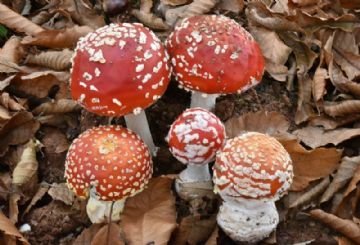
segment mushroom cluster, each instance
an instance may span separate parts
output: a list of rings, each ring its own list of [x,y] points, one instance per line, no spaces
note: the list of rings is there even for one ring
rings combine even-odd
[[[126,23],[120,24],[112,24],[102,27],[87,35],[78,42],[72,62],[72,71],[70,87],[73,99],[77,101],[88,110],[99,115],[108,116],[125,116],[127,127],[138,133],[147,144],[152,152],[156,152],[144,110],[158,100],[164,93],[170,80],[170,67],[168,63],[169,58],[161,42],[153,32],[137,23],[132,24]]]
[[[221,121],[213,113],[201,108],[192,108],[185,111],[175,120],[170,129],[167,138],[169,149],[175,158],[176,158],[188,167],[180,173],[179,177],[176,181],[176,188],[178,195],[184,199],[189,199],[197,197],[196,192],[190,188],[186,188],[186,183],[205,182],[209,182],[209,189],[212,189],[211,176],[208,167],[208,163],[214,159],[216,153],[223,145],[225,137],[225,129]]]
[[[174,75],[181,88],[188,90],[193,91],[191,107],[201,107],[210,110],[214,107],[216,98],[220,94],[240,93],[254,86],[260,82],[264,71],[264,59],[257,43],[254,39],[248,32],[232,19],[219,15],[201,15],[184,19],[169,36],[166,42],[166,46],[170,56]]]
[[[150,153],[147,147],[137,134],[127,129],[120,126],[109,126],[96,127],[86,131],[73,141],[66,156],[65,176],[68,187],[78,196],[84,198],[90,197],[87,204],[87,213],[90,219],[94,223],[100,223],[107,220],[110,213],[111,205],[113,205],[113,211],[111,215],[111,220],[119,220],[126,198],[134,195],[143,190],[151,177],[152,173],[152,161]]]
[[[218,192],[224,201],[217,217],[217,221],[219,225],[229,237],[236,241],[242,241],[255,242],[263,239],[269,235],[276,227],[279,221],[279,217],[274,202],[284,195],[289,188],[292,182],[293,172],[291,159],[288,153],[280,143],[274,138],[264,134],[253,132],[247,132],[228,140],[222,150],[217,154],[215,163],[213,180],[215,185],[215,191]]]

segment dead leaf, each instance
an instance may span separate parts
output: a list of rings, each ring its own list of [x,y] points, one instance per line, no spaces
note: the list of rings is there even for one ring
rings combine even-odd
[[[40,124],[44,125],[55,126],[59,127],[65,125],[63,124],[70,126],[68,127],[75,128],[77,125],[77,121],[75,118],[68,115],[58,114],[51,114],[53,115],[41,116],[37,117],[36,119]]]
[[[150,180],[147,189],[133,197],[129,198],[126,202],[121,224],[126,235],[126,240],[133,244],[144,244],[153,243],[158,245],[165,244],[169,241],[172,232],[176,227],[176,221],[175,198],[171,192],[172,179],[165,177],[158,177]]]
[[[80,245],[91,244],[91,242],[96,234],[97,234],[103,224],[93,224],[88,228],[84,229],[81,233],[72,244],[73,245]]]
[[[334,48],[333,50],[334,60],[337,64],[339,64],[346,74],[349,79],[349,80],[353,80],[356,77],[360,76],[360,55]]]
[[[193,216],[188,216],[182,219],[177,230],[175,234],[175,239],[173,242],[174,245],[179,245],[186,244],[195,245],[199,243],[207,240],[210,236],[216,225],[216,215],[210,217],[210,219],[200,219]]]
[[[64,70],[70,67],[71,65],[70,61],[72,56],[73,56],[73,52],[67,49],[65,49],[61,51],[46,51],[39,54],[33,55],[28,55],[26,59],[25,63],[38,65],[56,70]]]
[[[44,103],[37,107],[33,110],[33,114],[37,115],[41,114],[42,115],[52,114],[61,113],[66,113],[76,111],[81,109],[80,105],[75,101],[68,99],[62,99],[52,102],[48,102]]]
[[[360,2],[352,0],[339,0],[340,3],[342,7],[346,8],[355,9],[359,9],[360,7]]]
[[[18,230],[10,220],[0,211],[0,230],[5,233],[5,235],[12,237],[14,237],[18,240],[22,242],[23,244],[30,245],[28,241],[22,236]]]
[[[312,148],[315,148],[320,146],[324,146],[328,144],[332,144],[336,146],[337,145],[342,142],[358,136],[360,135],[360,128],[340,128],[332,130],[325,131],[322,127],[318,127],[309,126],[304,128],[296,130],[292,133],[295,135],[304,143]]]
[[[286,117],[277,112],[259,111],[258,112],[245,114],[239,117],[234,117],[229,119],[225,124],[225,126],[227,137],[232,138],[237,136],[245,131],[250,131],[264,133],[279,138],[294,138],[287,131],[289,128],[290,124],[286,118]]]
[[[336,192],[346,185],[346,184],[353,176],[354,171],[356,170],[359,165],[360,167],[360,156],[356,156],[358,157],[344,157],[340,165],[334,178],[331,183],[323,194],[321,198],[320,202],[325,202],[329,200],[334,194]]]
[[[25,54],[25,51],[21,44],[21,40],[19,37],[13,36],[12,36],[3,46],[1,50],[0,51],[0,56],[5,59],[16,64],[18,64]]]
[[[6,108],[11,110],[14,111],[18,111],[26,109],[14,99],[10,97],[10,95],[6,92],[5,92],[0,95],[0,104]]]
[[[11,193],[9,199],[9,218],[12,223],[16,224],[18,221],[19,210],[18,206],[18,202],[21,198],[21,197],[20,193]]]
[[[9,145],[15,145],[22,144],[26,142],[33,137],[35,133],[39,128],[39,123],[35,120],[30,112],[22,111],[15,114],[0,130],[0,156],[4,155],[8,149]]]
[[[0,195],[1,201],[5,201],[4,202],[8,200],[8,195],[10,191],[11,183],[11,177],[9,172],[4,172],[6,173],[0,173]]]
[[[217,245],[217,243],[218,245],[217,240],[219,236],[219,229],[217,225],[209,238],[205,244],[206,245]]]
[[[28,213],[31,209],[47,192],[49,188],[49,186],[45,183],[43,182],[39,187],[29,203],[26,208],[22,215],[24,216],[24,215]]]
[[[320,126],[324,128],[325,130],[329,130],[334,129],[338,127],[346,125],[356,121],[360,119],[360,114],[356,114],[354,115],[347,115],[343,117],[334,118],[324,115],[319,116],[311,118],[309,121],[309,126]]]
[[[295,208],[299,206],[301,206],[309,202],[322,193],[327,188],[330,183],[330,181],[329,177],[325,177],[322,181],[309,190],[304,193],[289,205],[290,208]]]
[[[338,245],[357,245],[349,239],[345,237],[337,237],[335,238],[338,242]]]
[[[310,211],[311,218],[312,217],[324,223],[333,229],[341,233],[352,240],[357,243],[360,243],[360,227],[350,220],[342,219],[334,215],[325,212],[319,209],[318,209]]]
[[[27,184],[33,179],[37,179],[38,162],[37,161],[36,156],[37,144],[34,140],[30,140],[26,145],[19,162],[17,164],[13,172],[13,176],[12,183],[13,185],[21,187]]]
[[[26,37],[22,40],[22,44],[29,45],[36,45],[51,48],[71,48],[75,47],[77,42],[80,38],[93,31],[93,29],[87,26],[76,26],[60,30],[46,30],[38,33],[32,37]]]
[[[61,201],[66,204],[71,206],[73,204],[75,197],[72,191],[67,187],[66,183],[53,183],[51,187],[48,191],[48,194],[55,200]]]
[[[328,102],[324,104],[324,112],[329,115],[333,117],[339,116],[343,116],[349,114],[351,114],[360,113],[360,100],[345,100],[347,101],[337,102]]]
[[[0,73],[16,73],[22,71],[22,69],[16,64],[0,56]]]
[[[189,4],[187,9],[182,13],[180,17],[183,18],[187,18],[192,16],[205,14],[209,12],[216,4],[219,1],[217,0],[195,0],[190,4]]]
[[[358,166],[356,170],[355,170],[352,178],[346,190],[345,189],[344,197],[348,196],[352,191],[356,189],[357,185],[360,181],[360,166]]]
[[[185,4],[190,1],[188,0],[161,0],[161,3],[172,6],[176,6]]]
[[[0,23],[1,23],[13,30],[26,33],[28,35],[35,35],[45,30],[41,27],[35,24],[26,18],[20,15],[1,3],[0,4]]]
[[[52,154],[53,153],[61,153],[67,151],[69,147],[69,143],[67,138],[65,134],[63,133],[58,129],[53,128],[49,127],[46,127],[42,129],[42,130],[44,134],[44,138],[41,141],[45,148],[46,153]]]
[[[293,163],[294,173],[294,177],[293,182],[291,186],[291,190],[295,191],[299,191],[304,189],[308,186],[310,182],[324,177],[329,175],[338,167],[341,157],[342,151],[335,148],[317,148],[313,150],[307,150],[299,144],[298,140],[280,140],[284,147],[290,155]]]
[[[319,105],[320,102],[322,102],[323,98],[326,93],[326,79],[328,78],[328,74],[326,69],[322,68],[320,66],[316,69],[312,82],[312,90],[314,101]]]
[[[108,244],[115,245],[125,245],[125,243],[123,240],[120,227],[115,223],[110,223],[108,224],[103,226],[95,235],[92,240],[90,245],[104,245]]]
[[[244,6],[244,0],[221,0],[219,4],[217,6],[218,9],[232,12],[238,14],[243,10]]]
[[[153,29],[158,30],[168,30],[169,28],[169,26],[159,17],[152,13],[143,12],[136,9],[131,10],[131,14],[135,16],[138,19],[145,25]]]

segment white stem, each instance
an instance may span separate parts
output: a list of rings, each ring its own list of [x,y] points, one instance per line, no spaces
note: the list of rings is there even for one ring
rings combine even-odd
[[[102,201],[97,199],[97,198],[90,195],[90,197],[87,204],[86,209],[88,216],[92,223],[100,223],[107,222],[109,219],[110,212],[112,203],[111,201]],[[111,218],[112,221],[119,221],[120,219],[120,215],[123,210],[125,202],[125,199],[120,199],[122,200],[115,201],[113,207]]]
[[[146,115],[144,110],[140,110],[142,111],[138,114],[137,115],[131,114],[129,114],[124,116],[127,127],[128,128],[133,131],[137,133],[149,148],[149,149],[153,156],[157,156],[156,155],[158,149],[155,145],[153,141]]]
[[[248,242],[257,242],[269,236],[276,227],[279,221],[279,216],[274,201],[264,201],[253,199],[236,198],[232,197],[226,197],[219,211],[217,218],[217,223],[227,235],[235,241]]]
[[[191,99],[191,103],[190,107],[192,108],[196,107],[200,107],[210,111],[215,108],[216,99],[218,96],[218,94],[205,94],[200,92],[194,91],[192,94]]]
[[[188,164],[186,169],[181,172],[179,176],[179,179],[183,182],[191,183],[192,182],[199,182],[211,180],[211,176],[208,168],[208,164]]]

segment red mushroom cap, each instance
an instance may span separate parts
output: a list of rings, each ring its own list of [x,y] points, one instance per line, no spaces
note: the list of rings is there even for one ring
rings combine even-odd
[[[180,86],[186,89],[198,91],[209,94],[228,93],[242,92],[255,85],[261,80],[264,69],[264,59],[258,45],[251,35],[237,23],[233,20],[224,16],[214,15],[201,15],[184,19],[169,37],[166,43],[168,51],[170,55],[176,80],[179,82]]]
[[[86,131],[73,141],[66,156],[65,177],[69,187],[78,197],[87,197],[91,188],[100,200],[109,201],[116,201],[133,195],[141,191],[148,182],[152,174],[152,160],[149,151],[147,147],[137,134],[127,129],[120,126],[100,126]]]
[[[206,164],[213,160],[216,153],[223,145],[225,137],[225,130],[223,125],[219,118],[216,117],[213,113],[201,108],[192,108],[185,111],[175,120],[170,129],[167,138],[170,150],[176,159],[185,164]]]
[[[124,23],[120,24],[113,24],[100,28],[84,37],[78,42],[73,62],[71,81],[70,85],[72,97],[88,110],[100,115],[111,116],[122,116],[131,113],[135,114],[146,108],[152,104],[163,95],[169,82],[171,73],[168,63],[168,56],[161,42],[153,32],[139,24],[133,24]]]
[[[214,175],[213,179],[216,187],[219,190],[221,195],[236,197],[240,197],[252,199],[271,199],[276,200],[286,193],[292,183],[293,171],[291,158],[288,153],[280,143],[273,137],[263,134],[255,132],[248,132],[227,141],[223,149],[217,154],[214,168]]]

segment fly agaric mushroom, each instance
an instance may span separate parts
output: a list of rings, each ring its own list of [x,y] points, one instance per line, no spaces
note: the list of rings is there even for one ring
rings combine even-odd
[[[109,125],[93,128],[84,132],[76,139],[72,143],[67,154],[65,169],[65,177],[69,188],[78,196],[84,198],[90,197],[87,206],[87,213],[90,219],[94,223],[100,223],[106,221],[109,216],[112,204],[113,206],[113,211],[110,219],[116,221],[120,219],[120,214],[124,206],[126,198],[135,195],[143,190],[151,177],[152,173],[152,161],[150,153],[147,147],[137,134],[123,127]]]
[[[197,197],[197,193],[190,188],[186,188],[186,183],[207,182],[211,185],[210,189],[212,188],[211,177],[208,167],[208,163],[213,160],[217,152],[223,145],[225,137],[225,130],[221,121],[213,113],[201,108],[192,108],[185,111],[175,120],[170,129],[167,138],[170,150],[174,157],[184,164],[187,164],[187,168],[180,173],[179,177],[176,181],[176,189],[179,196],[186,200]]]
[[[215,163],[213,180],[215,185],[215,192],[219,192],[224,202],[220,209],[217,219],[219,225],[229,237],[236,241],[256,242],[265,238],[275,229],[279,221],[279,217],[274,202],[284,195],[289,188],[293,178],[292,162],[289,155],[282,145],[274,138],[264,134],[253,132],[248,132],[227,141],[223,149],[217,154]]]
[[[259,83],[262,77],[264,69],[264,59],[257,43],[251,35],[237,23],[233,20],[224,16],[218,15],[201,15],[184,19],[169,36],[166,42],[167,49],[171,58],[175,78],[178,82],[180,87],[193,92],[191,103],[191,107],[201,107],[210,110],[214,107],[216,99],[219,94],[241,93],[254,86]]]
[[[128,127],[140,135],[154,154],[156,150],[149,128],[146,116],[143,110],[151,105],[161,97],[165,91],[169,82],[171,73],[168,63],[168,56],[161,42],[153,32],[139,24],[121,23],[123,24],[112,24],[102,27],[80,39],[75,50],[75,54],[72,61],[72,71],[70,88],[73,99],[77,101],[88,110],[99,115],[108,116],[124,116]]]

